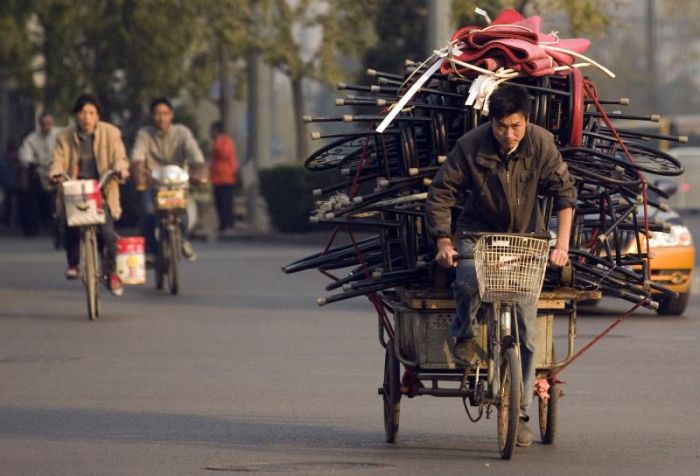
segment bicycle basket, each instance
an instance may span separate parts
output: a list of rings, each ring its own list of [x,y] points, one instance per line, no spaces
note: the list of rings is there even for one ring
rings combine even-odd
[[[155,203],[156,209],[161,210],[186,209],[187,204],[187,189],[182,187],[170,187],[157,190]]]
[[[474,249],[474,257],[480,297],[483,302],[499,301],[521,303],[534,303],[538,300],[544,278],[547,262],[549,245],[547,240],[504,234],[490,234],[478,239]]]
[[[99,183],[95,180],[69,180],[62,183],[63,191],[63,196],[67,225],[71,227],[78,226],[105,224],[105,217],[102,194],[99,188]]]

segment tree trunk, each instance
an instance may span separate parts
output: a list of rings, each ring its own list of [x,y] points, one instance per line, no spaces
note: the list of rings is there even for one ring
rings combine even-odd
[[[256,230],[263,231],[268,228],[268,220],[264,202],[259,193],[258,171],[269,165],[270,159],[271,125],[270,107],[271,93],[270,83],[271,73],[269,66],[265,64],[259,52],[252,52],[249,58],[248,68],[249,78],[248,103],[248,144],[247,151],[248,161],[243,166],[243,176],[248,206],[248,215],[250,223]]]
[[[528,6],[530,2],[530,0],[517,0],[513,8],[523,15],[525,15],[525,11]]]
[[[226,134],[233,135],[232,112],[232,102],[230,92],[231,71],[229,59],[222,42],[219,40],[217,44],[217,57],[219,77],[219,99],[218,103],[219,111],[219,116]]]
[[[44,59],[44,81],[42,95],[44,109],[55,113],[59,113],[59,118],[64,111],[57,111],[57,100],[59,93],[59,89],[55,79],[55,64],[50,45],[53,38],[53,30],[51,24],[47,22],[42,22],[42,26],[45,38],[41,48]]]
[[[292,93],[292,99],[294,120],[296,151],[295,161],[300,162],[304,161],[308,155],[308,149],[307,136],[303,119],[304,109],[303,77],[290,77]]]

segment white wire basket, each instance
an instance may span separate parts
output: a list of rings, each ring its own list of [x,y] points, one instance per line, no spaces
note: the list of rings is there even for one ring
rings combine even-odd
[[[491,234],[483,236],[477,240],[474,250],[474,257],[480,297],[483,302],[492,302],[497,301],[523,304],[534,303],[538,300],[542,286],[547,263],[549,247],[549,241],[529,237],[504,234]]]

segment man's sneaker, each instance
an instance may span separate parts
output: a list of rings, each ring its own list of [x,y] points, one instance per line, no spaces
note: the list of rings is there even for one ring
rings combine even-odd
[[[527,424],[527,417],[523,417],[521,416],[519,420],[518,431],[517,436],[516,445],[520,447],[527,447],[531,445],[533,440],[533,434],[528,425]]]
[[[182,243],[181,248],[182,254],[186,259],[190,261],[194,261],[197,259],[197,255],[194,250],[190,242],[186,240],[183,240]]]
[[[68,268],[65,273],[66,279],[71,280],[78,279],[80,275],[79,267],[78,266],[74,266]]]
[[[112,273],[109,278],[109,286],[110,290],[113,295],[118,297],[123,294],[123,290],[122,281],[116,273]]]
[[[467,364],[471,364],[475,361],[476,353],[476,340],[472,337],[467,338],[459,338],[456,343],[454,347],[453,352],[454,356],[459,362]]]

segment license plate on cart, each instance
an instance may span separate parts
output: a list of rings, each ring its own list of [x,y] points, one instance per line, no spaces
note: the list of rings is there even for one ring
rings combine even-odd
[[[442,315],[432,316],[429,318],[428,325],[429,330],[434,331],[443,331],[448,329],[451,320],[447,317]]]
[[[156,205],[158,209],[169,209],[186,208],[186,189],[177,189],[175,190],[161,190],[157,191],[156,200]]]

